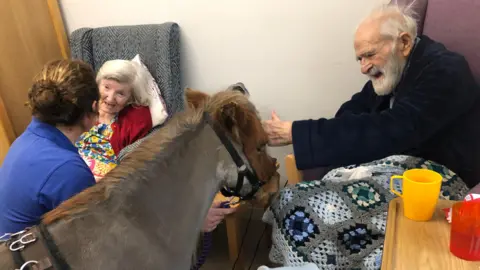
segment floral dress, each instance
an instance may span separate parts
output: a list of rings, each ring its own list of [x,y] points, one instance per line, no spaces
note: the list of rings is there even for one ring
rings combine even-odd
[[[116,122],[117,118],[116,116],[111,123],[107,124],[100,123],[92,127],[89,131],[82,134],[80,138],[76,143],[76,147],[77,147],[81,156],[87,164],[94,175],[97,181],[104,177],[107,173],[118,165],[117,157],[110,142],[113,133],[112,124]]]

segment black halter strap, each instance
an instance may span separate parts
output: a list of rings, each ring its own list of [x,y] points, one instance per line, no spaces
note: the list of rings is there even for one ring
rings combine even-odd
[[[42,223],[41,222],[38,226],[39,231],[43,239],[43,243],[48,251],[50,256],[52,259],[51,261],[54,267],[54,269],[59,270],[68,270],[72,269],[70,267],[61,253],[58,248],[52,236],[49,232],[46,226]]]
[[[18,250],[16,251],[11,251],[12,258],[15,265],[19,270],[25,263],[25,261],[21,253],[22,252]],[[12,237],[7,243],[7,245],[8,247],[10,243],[19,239],[19,237],[18,236],[14,236],[16,237]]]
[[[233,191],[227,187],[223,187],[221,191],[224,196],[228,197],[235,196],[240,198],[240,200],[249,200],[253,198],[255,194],[258,190],[263,184],[258,178],[255,172],[249,169],[242,159],[230,140],[226,135],[222,129],[213,120],[209,114],[205,112],[204,117],[206,121],[212,128],[226,149],[237,166],[238,174],[236,186]],[[252,190],[246,195],[241,196],[240,192],[243,186],[243,181],[246,176],[252,187]]]
[[[42,222],[39,225],[29,228],[17,233],[13,234],[9,240],[5,242],[7,247],[10,251],[12,256],[13,262],[17,269],[32,270],[32,269],[45,270],[70,270],[70,267],[60,252],[51,235],[46,227]]]

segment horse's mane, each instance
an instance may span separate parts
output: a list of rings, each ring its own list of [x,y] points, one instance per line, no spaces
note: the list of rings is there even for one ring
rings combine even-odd
[[[203,121],[203,116],[204,112],[208,112],[215,121],[219,121],[224,107],[229,104],[234,104],[240,108],[243,112],[244,121],[251,121],[258,116],[255,108],[245,95],[235,91],[223,91],[210,96],[198,91],[187,90],[186,101],[187,105],[185,110],[176,114],[162,127],[148,138],[143,141],[140,146],[122,160],[120,164],[106,175],[103,179],[93,186],[81,192],[62,203],[56,208],[44,215],[42,222],[47,225],[59,220],[71,218],[75,215],[86,211],[90,205],[95,205],[109,199],[112,191],[122,181],[138,169],[143,167],[145,163],[151,160],[177,138],[186,132],[193,130]]]

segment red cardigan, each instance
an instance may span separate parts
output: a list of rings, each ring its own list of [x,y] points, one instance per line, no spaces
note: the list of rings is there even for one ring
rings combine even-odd
[[[110,142],[114,151],[117,156],[122,149],[147,135],[147,134],[152,128],[152,123],[151,114],[149,108],[145,106],[128,106],[121,110],[119,114],[116,122],[111,125],[113,133],[110,139]]]

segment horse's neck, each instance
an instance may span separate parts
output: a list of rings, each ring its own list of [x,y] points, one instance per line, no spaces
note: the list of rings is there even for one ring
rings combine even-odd
[[[76,218],[70,222],[60,223],[52,228],[52,233],[68,262],[72,263],[75,269],[188,269],[197,238],[205,216],[222,179],[217,178],[217,167],[219,163],[218,152],[221,143],[209,125],[186,134],[180,139],[175,141],[141,168],[127,176],[115,187],[107,201],[90,210],[81,218]]]

